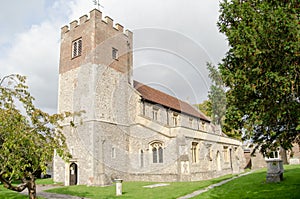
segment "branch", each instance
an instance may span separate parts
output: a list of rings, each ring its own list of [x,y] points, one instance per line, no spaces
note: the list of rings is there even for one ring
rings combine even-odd
[[[16,77],[16,74],[11,74],[6,76],[5,76],[1,79],[0,80],[0,87],[5,80],[6,79],[10,79],[15,80],[15,82],[17,81],[13,78]]]
[[[0,174],[0,180],[4,185],[5,188],[9,189],[14,191],[21,192],[25,189],[27,188],[27,183],[23,183],[18,185],[19,186],[14,186],[10,183],[12,182],[10,182],[3,177],[3,176],[5,173],[3,170]]]

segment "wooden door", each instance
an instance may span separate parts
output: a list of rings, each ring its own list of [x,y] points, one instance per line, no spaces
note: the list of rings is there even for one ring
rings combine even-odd
[[[78,172],[77,165],[76,163],[71,163],[70,168],[70,180],[69,184],[72,185],[77,185],[77,176]]]

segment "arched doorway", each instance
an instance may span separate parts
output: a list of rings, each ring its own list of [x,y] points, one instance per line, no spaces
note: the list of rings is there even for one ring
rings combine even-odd
[[[71,163],[70,166],[70,170],[69,181],[70,179],[69,185],[77,185],[77,177],[78,171],[77,164],[75,163]]]

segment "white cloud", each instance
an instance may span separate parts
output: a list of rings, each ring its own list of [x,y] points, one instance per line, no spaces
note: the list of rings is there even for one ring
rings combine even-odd
[[[1,73],[7,72],[6,74],[16,73],[24,75],[28,77],[28,81],[32,95],[37,97],[37,106],[50,109],[56,107],[56,100],[57,78],[56,78],[58,62],[58,39],[57,26],[55,26],[51,23],[47,22],[43,22],[42,24],[32,26],[30,30],[24,33],[17,35],[12,47],[7,53],[6,59],[0,61],[1,68],[6,68]]]
[[[120,0],[104,0],[100,2],[104,7],[103,16],[108,15],[116,21],[135,32],[135,48],[149,46],[177,52],[182,59],[172,57],[171,53],[159,55],[155,52],[135,53],[136,78],[143,82],[155,82],[167,91],[171,91],[183,99],[191,98],[194,103],[206,97],[206,91],[199,89],[199,84],[203,84],[201,74],[196,76],[192,66],[200,67],[200,69],[206,68],[205,62],[209,61],[216,63],[221,59],[227,47],[224,38],[218,32],[215,24],[218,16],[218,1],[199,1],[189,0],[185,1],[173,0],[154,0],[150,1],[132,0],[128,1]],[[18,73],[27,75],[30,88],[38,106],[52,113],[56,111],[57,97],[58,69],[60,29],[63,26],[85,14],[94,8],[93,1],[79,0],[66,1],[62,0],[52,1],[31,0],[17,3],[8,1],[1,5],[0,21],[6,29],[2,31],[0,38],[0,76],[12,73]],[[145,33],[146,28],[165,30],[160,34]],[[158,70],[164,70],[160,75],[156,75]],[[170,31],[178,34],[165,35]],[[147,78],[142,74],[147,70]],[[150,36],[157,36],[149,41]],[[159,64],[167,67],[158,68]],[[177,78],[185,79],[184,83]],[[208,76],[204,71],[202,76]]]
[[[45,2],[44,0],[31,0],[29,1],[17,1],[19,2],[11,1],[5,1],[1,2],[1,6],[0,11],[1,11],[0,20],[0,24],[2,25],[0,37],[0,45],[6,43],[12,39],[15,33],[20,31],[24,31],[28,26],[28,21],[35,22],[39,22],[45,18],[44,6]]]

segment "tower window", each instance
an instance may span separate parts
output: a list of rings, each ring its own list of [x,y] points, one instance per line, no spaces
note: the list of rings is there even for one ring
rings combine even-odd
[[[78,39],[72,42],[72,58],[74,58],[81,55],[82,51],[82,38]]]
[[[118,56],[118,50],[116,48],[112,48],[112,58],[116,60],[117,60]]]

